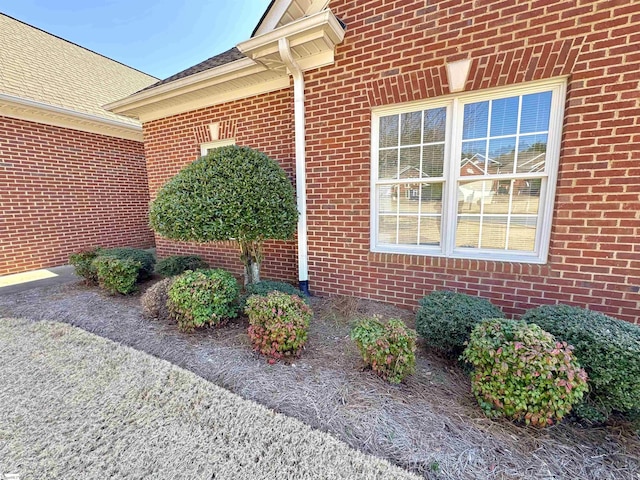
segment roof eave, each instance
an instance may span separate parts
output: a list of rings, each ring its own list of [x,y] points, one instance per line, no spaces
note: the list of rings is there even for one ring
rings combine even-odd
[[[289,75],[279,57],[277,44],[280,38],[287,38],[293,49],[300,48],[300,58],[296,59],[304,71],[334,63],[335,45],[344,39],[344,30],[341,24],[330,10],[325,10],[241,43],[236,47],[248,57],[139,92],[121,100],[107,104],[104,108],[115,113],[139,119],[145,122],[188,111],[231,101],[288,87]],[[241,87],[224,88],[225,83],[245,78],[253,87]],[[311,43],[315,44],[314,54],[302,54]],[[201,102],[192,98],[202,94]]]

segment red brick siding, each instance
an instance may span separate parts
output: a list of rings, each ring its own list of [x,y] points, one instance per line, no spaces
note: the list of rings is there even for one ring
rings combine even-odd
[[[342,293],[415,307],[418,298],[439,287],[485,296],[514,316],[535,305],[562,302],[585,306],[637,323],[640,315],[640,84],[640,3],[632,0],[604,1],[561,0],[501,1],[357,1],[333,0],[329,6],[347,26],[345,41],[337,48],[335,65],[306,73],[308,215],[310,284],[313,291],[320,294]],[[535,265],[371,253],[369,249],[370,203],[370,127],[372,107],[434,97],[449,93],[444,63],[465,58],[473,59],[466,90],[476,90],[569,74],[558,185],[548,265]],[[283,91],[146,124],[148,163],[153,191],[185,162],[184,154],[197,155],[197,147],[188,127],[230,117],[238,119],[238,142],[262,149],[291,169],[292,145],[292,99],[290,91]],[[294,263],[285,275],[295,274]],[[170,157],[162,158],[160,152],[171,152]],[[280,124],[273,118],[287,118]]]
[[[4,117],[0,118],[0,275],[66,264],[71,253],[93,246],[119,246],[152,247],[155,241],[147,226],[148,192],[142,143]]]

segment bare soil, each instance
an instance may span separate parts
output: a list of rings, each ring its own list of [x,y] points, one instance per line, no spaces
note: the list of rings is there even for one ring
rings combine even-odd
[[[640,439],[624,421],[595,428],[568,421],[543,430],[487,419],[479,409],[471,392],[467,375],[454,362],[441,358],[419,345],[416,374],[401,385],[389,385],[366,368],[349,337],[350,328],[358,318],[375,314],[388,318],[400,318],[413,328],[415,314],[389,305],[347,297],[313,298],[312,304],[315,314],[306,348],[300,358],[288,363],[268,364],[265,359],[251,350],[246,332],[247,320],[239,317],[221,328],[204,329],[191,334],[181,333],[173,323],[145,319],[140,312],[139,295],[128,297],[110,297],[96,289],[78,283],[34,289],[11,295],[0,295],[0,316],[65,322],[167,360],[229,390],[329,433],[362,451],[381,457],[430,479],[640,479]]]

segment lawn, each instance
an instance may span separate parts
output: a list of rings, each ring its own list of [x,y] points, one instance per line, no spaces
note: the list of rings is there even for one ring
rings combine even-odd
[[[386,305],[344,297],[312,300],[315,313],[306,347],[301,358],[290,364],[280,363],[271,365],[250,350],[246,319],[236,319],[223,328],[201,330],[191,334],[177,332],[175,325],[142,318],[138,297],[110,297],[94,289],[75,284],[33,290],[10,296],[0,296],[0,317],[19,317],[66,322],[169,361],[237,394],[331,434],[356,449],[388,460],[427,478],[440,479],[500,479],[531,478],[637,479],[640,472],[640,439],[622,422],[605,427],[589,428],[568,421],[543,430],[517,426],[505,421],[490,421],[482,414],[471,394],[467,376],[453,363],[428,352],[419,345],[417,372],[403,384],[392,386],[367,371],[348,335],[353,319],[376,313],[386,318],[400,317],[413,327],[413,313]]]

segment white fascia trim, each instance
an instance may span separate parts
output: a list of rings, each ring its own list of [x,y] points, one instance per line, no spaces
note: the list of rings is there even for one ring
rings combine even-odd
[[[293,22],[263,35],[257,36],[244,42],[239,43],[237,47],[241,52],[248,56],[260,55],[261,51],[268,50],[268,53],[274,52],[278,52],[278,42],[280,38],[287,38],[292,47],[297,43],[292,38],[327,25],[330,27],[326,32],[334,44],[340,43],[343,39],[345,34],[344,30],[335,16],[330,10],[326,10]]]
[[[142,141],[142,125],[134,125],[130,123],[102,117],[88,113],[80,112],[63,107],[48,104],[34,100],[23,98],[8,94],[0,93],[0,115],[57,126],[91,132],[121,138]]]
[[[105,105],[104,108],[115,113],[125,112],[132,109],[151,104],[164,99],[169,98],[195,90],[220,83],[226,80],[225,76],[231,75],[236,78],[264,71],[267,69],[248,58],[244,58],[195,74],[146,90],[141,91],[123,99]]]
[[[276,0],[267,13],[255,33],[254,37],[257,37],[275,29],[282,18],[291,5],[293,0]]]

